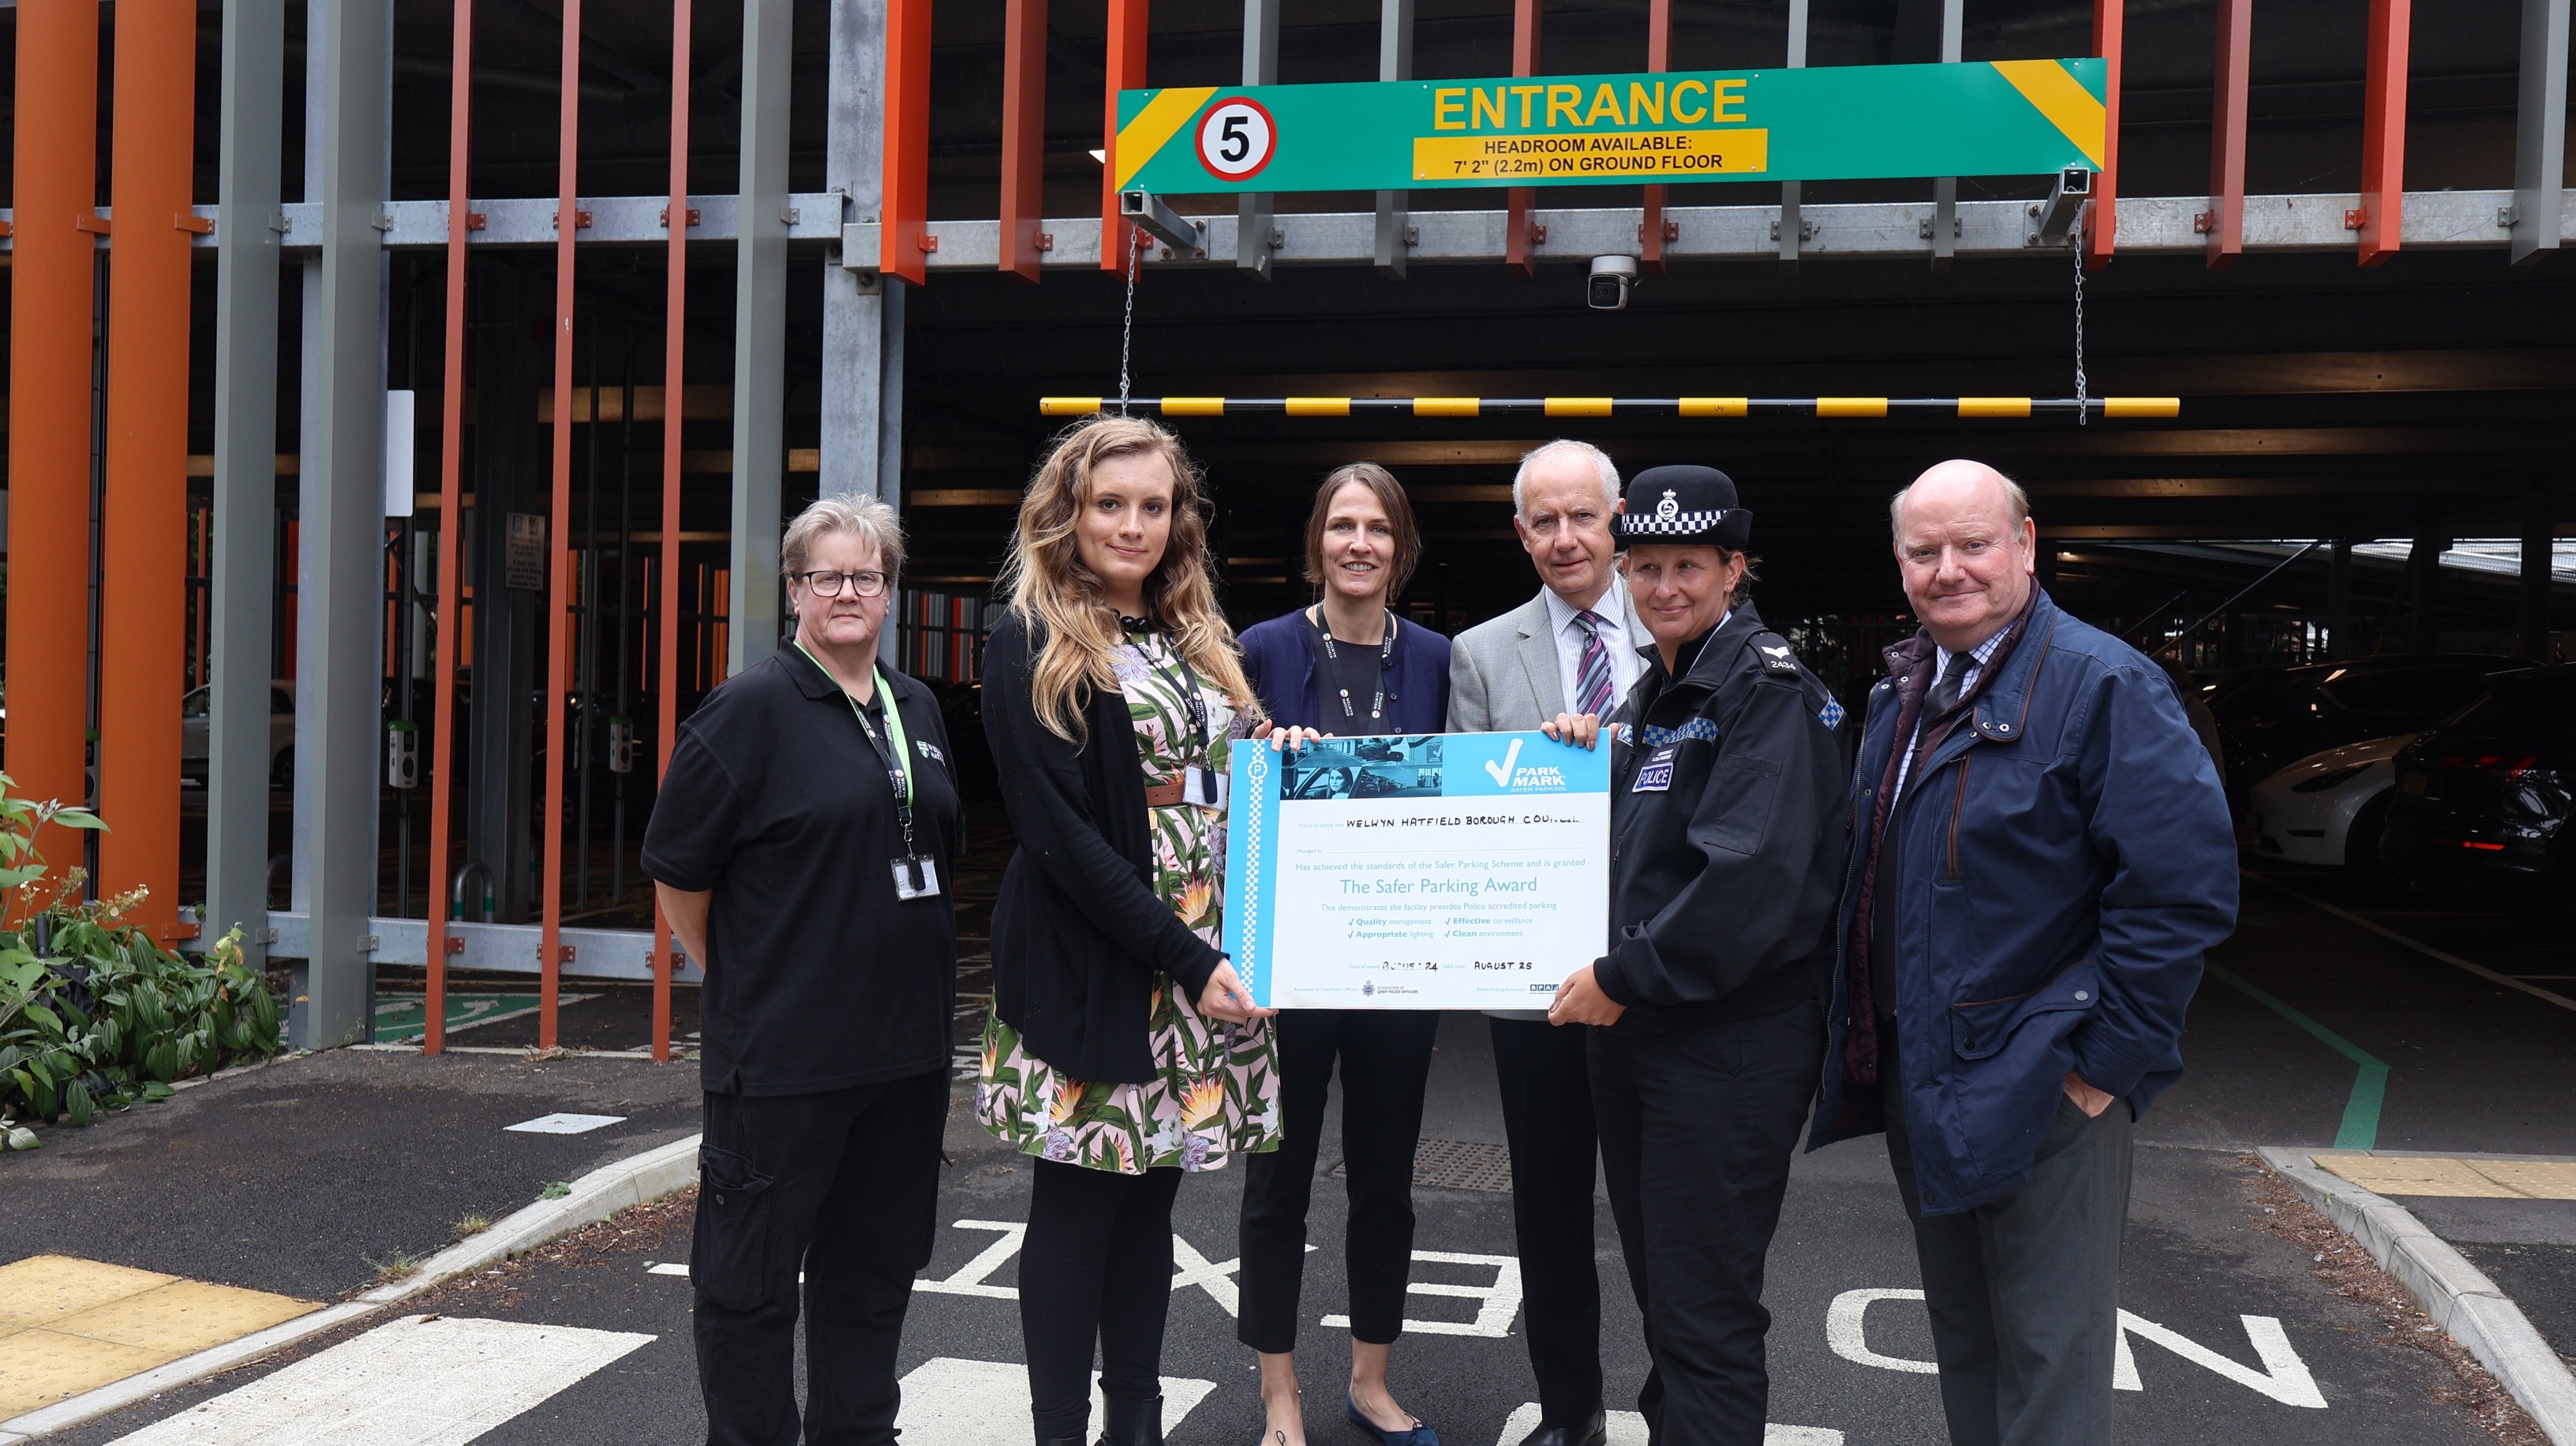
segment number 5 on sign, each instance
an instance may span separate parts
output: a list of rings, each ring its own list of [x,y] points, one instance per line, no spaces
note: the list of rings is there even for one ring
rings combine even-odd
[[[1197,139],[1199,156],[1204,167],[1221,181],[1243,181],[1256,175],[1268,164],[1276,148],[1276,127],[1269,111],[1257,102],[1244,98],[1233,98],[1211,107],[1201,121]]]

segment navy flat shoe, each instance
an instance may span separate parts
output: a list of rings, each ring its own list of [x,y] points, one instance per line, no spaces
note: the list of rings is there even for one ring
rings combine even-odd
[[[1387,1431],[1378,1427],[1358,1408],[1355,1399],[1346,1395],[1346,1415],[1353,1425],[1383,1446],[1439,1446],[1439,1439],[1434,1429],[1418,1422],[1410,1429],[1399,1431]]]

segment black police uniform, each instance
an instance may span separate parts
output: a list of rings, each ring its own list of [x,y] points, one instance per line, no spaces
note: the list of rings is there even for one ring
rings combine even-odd
[[[793,1356],[801,1292],[807,1357],[806,1440],[892,1442],[898,1403],[895,1364],[913,1276],[932,1256],[957,962],[951,880],[963,816],[937,698],[911,677],[884,669],[864,728],[839,684],[792,645],[717,688],[682,727],[645,836],[644,871],[678,890],[712,891],[701,1007],[704,1134],[692,1267],[694,1332],[711,1446],[779,1446],[799,1439]],[[867,730],[889,745],[888,694],[908,735],[913,853],[934,862],[938,892],[901,898],[891,863],[908,852],[887,767]]]
[[[1850,820],[1839,704],[1747,604],[1679,651],[1675,671],[1649,646],[1649,667],[1612,718],[1613,855],[1611,943],[1593,969],[1602,992],[1628,1008],[1615,1025],[1590,1032],[1590,1071],[1608,1190],[1653,1364],[1638,1403],[1659,1446],[1758,1445],[1765,1434],[1767,1313],[1759,1303],[1765,1255],[1778,1219],[1797,1131],[1819,1081],[1823,1036],[1818,994]],[[1632,478],[1620,543],[1713,543],[1741,549],[1750,527],[1724,474],[1700,467],[1665,467]]]

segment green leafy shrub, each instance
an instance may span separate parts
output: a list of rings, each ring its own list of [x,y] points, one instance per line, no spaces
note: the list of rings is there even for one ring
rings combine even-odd
[[[276,1000],[243,961],[238,930],[217,941],[201,961],[166,951],[123,917],[142,901],[142,890],[104,901],[79,902],[80,870],[71,870],[48,891],[34,837],[47,821],[85,829],[105,826],[83,811],[7,797],[8,778],[0,774],[0,887],[16,895],[8,911],[15,927],[0,928],[0,1116],[43,1124],[61,1116],[85,1126],[102,1111],[170,1097],[172,1081],[275,1054],[281,1031]]]

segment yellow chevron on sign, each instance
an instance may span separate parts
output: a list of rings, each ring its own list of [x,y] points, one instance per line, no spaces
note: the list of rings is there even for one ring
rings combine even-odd
[[[2057,60],[2018,60],[1988,62],[2027,100],[2083,153],[2097,170],[2102,167],[2105,148],[2106,113],[2103,101],[2097,98]]]
[[[1119,129],[1114,146],[1117,189],[1125,190],[1136,174],[1180,131],[1216,91],[1216,87],[1163,88],[1129,121]]]

